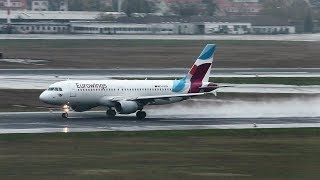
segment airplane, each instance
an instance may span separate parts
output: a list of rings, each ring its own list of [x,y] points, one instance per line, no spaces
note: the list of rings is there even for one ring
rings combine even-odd
[[[209,82],[209,78],[216,46],[215,44],[207,44],[185,77],[177,80],[93,80],[69,80],[57,82],[53,84],[39,96],[40,101],[49,104],[63,106],[62,118],[68,118],[68,112],[71,110],[78,112],[83,112],[99,106],[107,107],[106,113],[107,117],[112,118],[116,116],[116,114],[129,114],[136,113],[136,117],[139,121],[146,117],[146,112],[142,109],[147,105],[164,105],[183,101],[191,98],[191,97],[203,95],[208,93],[212,93],[220,87],[212,82]]]

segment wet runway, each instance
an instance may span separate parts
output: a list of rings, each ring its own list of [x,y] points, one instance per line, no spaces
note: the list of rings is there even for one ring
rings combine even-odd
[[[145,120],[141,121],[137,121],[134,116],[119,116],[114,119],[107,119],[104,112],[97,112],[75,113],[70,114],[71,118],[67,119],[61,118],[60,113],[52,112],[41,112],[37,113],[0,113],[0,134],[15,133],[32,133],[69,132],[82,132],[105,131],[134,131],[157,130],[176,130],[199,129],[230,129],[253,128],[286,128],[309,127],[320,127],[320,117],[296,117],[250,118],[213,118],[185,116],[159,115],[151,115]]]
[[[51,83],[70,79],[75,80],[79,79],[86,80],[94,79],[98,80],[103,79],[108,79],[118,77],[140,78],[153,77],[183,77],[187,73],[189,69],[181,68],[169,68],[165,69],[0,69],[0,89],[46,89]],[[216,77],[291,77],[320,77],[320,68],[217,68],[212,70],[211,76]],[[219,92],[226,92],[271,93],[320,93],[320,86],[299,86],[277,85],[237,85],[227,84],[232,87],[220,89]]]

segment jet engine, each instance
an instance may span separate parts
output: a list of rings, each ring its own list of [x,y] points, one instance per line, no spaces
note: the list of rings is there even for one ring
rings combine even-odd
[[[115,107],[116,111],[120,114],[129,114],[133,113],[137,111],[139,107],[138,103],[134,101],[118,101],[120,102],[116,102]]]

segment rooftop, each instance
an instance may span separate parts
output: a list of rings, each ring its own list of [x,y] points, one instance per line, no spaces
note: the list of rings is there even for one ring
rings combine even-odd
[[[120,18],[116,20],[121,23],[166,23],[183,22],[187,22],[185,23],[192,22],[251,22],[253,26],[254,25],[268,26],[285,25],[290,25],[287,18],[277,18],[270,16],[264,16],[260,15],[260,16],[208,16],[193,16],[189,17],[177,16],[149,16],[141,18],[129,17],[120,17]]]
[[[115,12],[107,12],[77,11],[11,11],[11,16],[10,14],[11,19],[17,19],[38,20],[94,20],[102,14],[109,14],[117,16],[121,16],[125,14],[121,13]],[[0,10],[0,19],[6,19],[7,17],[7,11],[5,10]]]

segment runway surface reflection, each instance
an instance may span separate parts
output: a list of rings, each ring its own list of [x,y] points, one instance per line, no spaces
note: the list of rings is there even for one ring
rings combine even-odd
[[[200,129],[231,129],[254,128],[281,128],[304,127],[320,127],[320,117],[298,117],[246,118],[226,118],[186,117],[174,117],[170,115],[152,115],[144,121],[137,121],[134,116],[119,116],[114,119],[107,119],[104,112],[72,113],[70,118],[66,119],[61,118],[60,113],[50,112],[37,112],[33,113],[0,113],[0,134],[15,133],[33,133],[72,132],[83,132],[106,131],[136,131],[159,130],[177,130]]]

